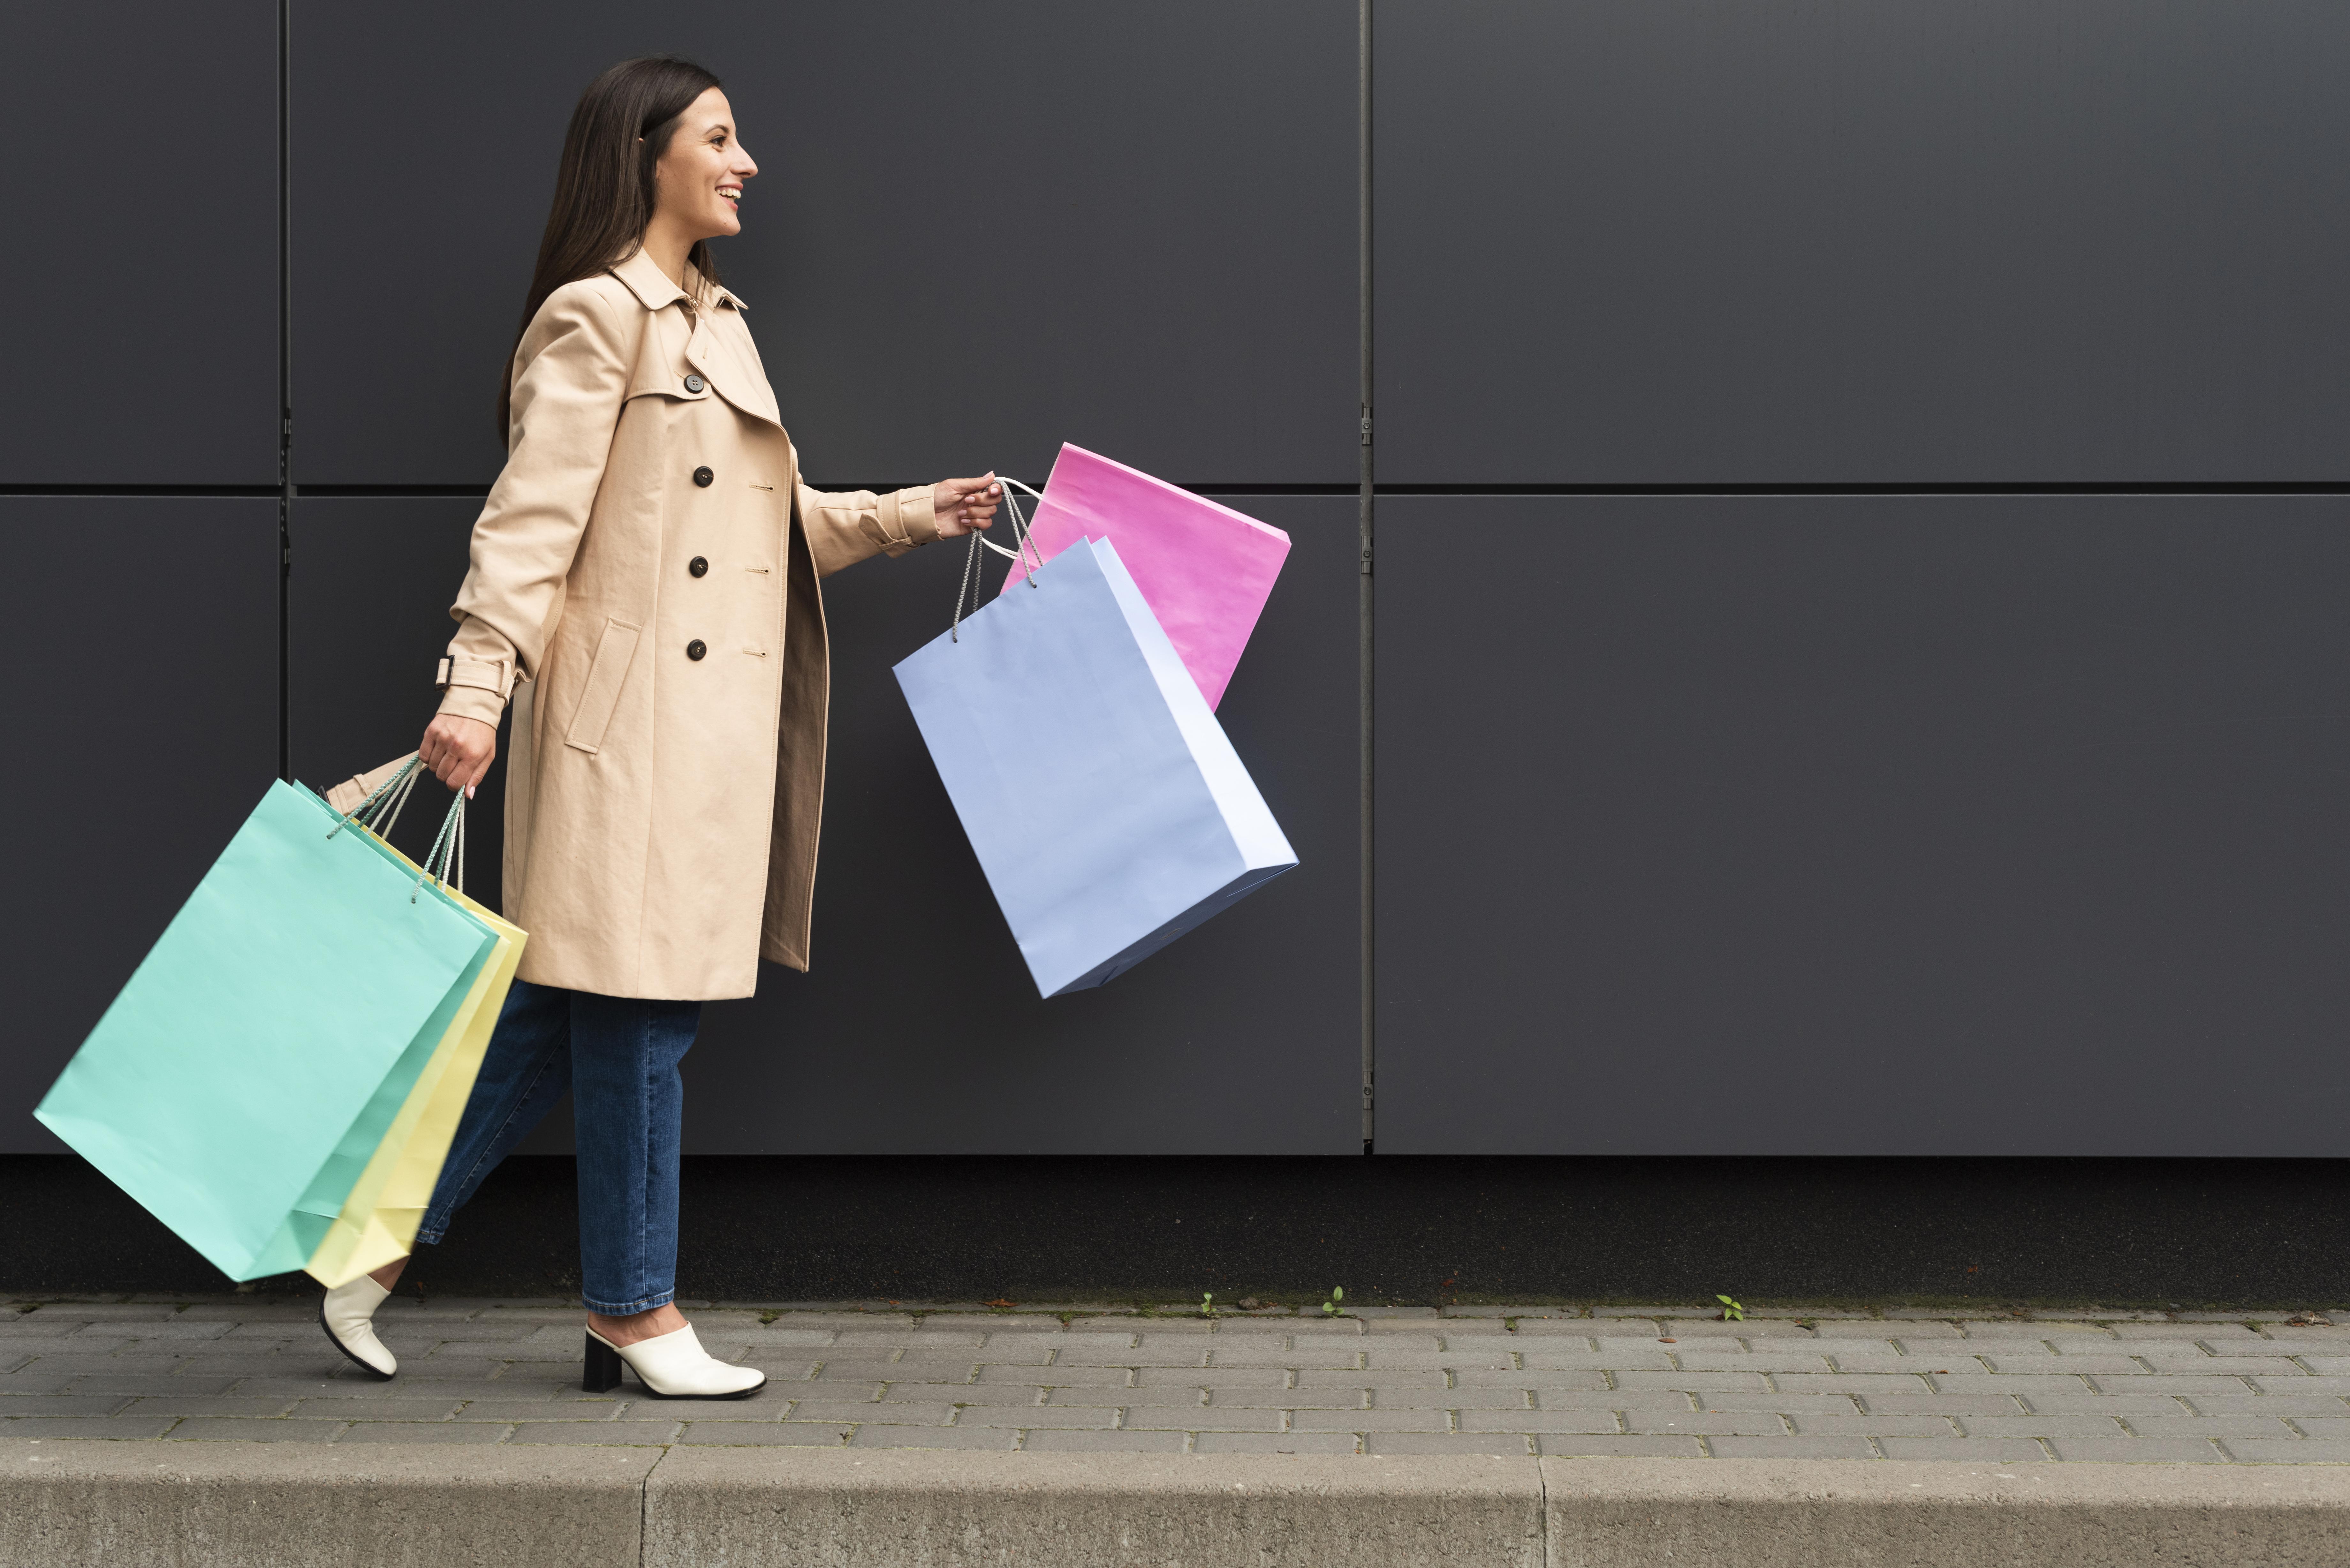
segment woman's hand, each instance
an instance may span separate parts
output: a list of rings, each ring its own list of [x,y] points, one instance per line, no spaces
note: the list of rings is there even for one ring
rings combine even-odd
[[[486,774],[496,755],[496,726],[469,717],[445,713],[437,715],[427,728],[418,752],[423,765],[452,791],[463,788],[470,798],[475,785]]]
[[[992,472],[980,478],[946,480],[934,484],[932,501],[938,534],[941,538],[956,538],[990,525],[1003,493]]]

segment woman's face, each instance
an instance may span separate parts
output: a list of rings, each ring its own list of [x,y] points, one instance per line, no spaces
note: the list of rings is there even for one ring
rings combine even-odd
[[[692,240],[737,234],[742,228],[738,211],[744,182],[757,173],[757,166],[739,142],[729,101],[719,88],[705,89],[681,115],[671,140],[656,166],[656,215]]]

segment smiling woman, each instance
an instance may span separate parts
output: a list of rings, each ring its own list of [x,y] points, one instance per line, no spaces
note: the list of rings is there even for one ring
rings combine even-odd
[[[739,233],[743,189],[757,172],[717,78],[691,62],[653,57],[622,63],[592,83],[571,118],[546,234],[499,403],[509,458],[477,521],[421,760],[448,786],[471,793],[497,756],[497,723],[512,703],[504,913],[529,933],[522,961],[417,1240],[435,1243],[485,1176],[569,1090],[577,1129],[588,1384],[597,1391],[618,1383],[625,1363],[657,1397],[740,1397],[756,1392],[762,1374],[709,1358],[674,1303],[682,1058],[695,1039],[702,1000],[751,995],[761,959],[806,969],[830,679],[818,579],[852,564],[988,526],[1002,494],[991,475],[879,494],[808,489],[737,297],[719,285],[706,242]],[[347,1355],[385,1377],[398,1369],[369,1322],[401,1270],[396,1263],[328,1293],[324,1324]]]

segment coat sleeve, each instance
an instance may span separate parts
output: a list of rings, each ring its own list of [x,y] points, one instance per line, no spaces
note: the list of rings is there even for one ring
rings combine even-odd
[[[575,285],[556,291],[540,310],[519,348],[512,396],[509,458],[473,529],[469,570],[451,613],[461,624],[437,672],[442,693],[439,710],[497,723],[516,680],[535,677],[549,621],[572,564],[603,477],[628,384],[627,343],[617,314],[598,288]]]
[[[931,486],[913,487],[880,495],[869,492],[826,493],[800,484],[795,500],[819,576],[827,576],[879,553],[895,556],[938,538]]]

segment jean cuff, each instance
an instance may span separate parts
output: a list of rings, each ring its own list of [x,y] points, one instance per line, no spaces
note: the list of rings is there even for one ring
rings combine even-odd
[[[589,1311],[607,1317],[622,1317],[647,1312],[670,1303],[674,1300],[675,1293],[673,1289],[641,1297],[631,1303],[608,1303],[582,1295],[583,1304]]]

